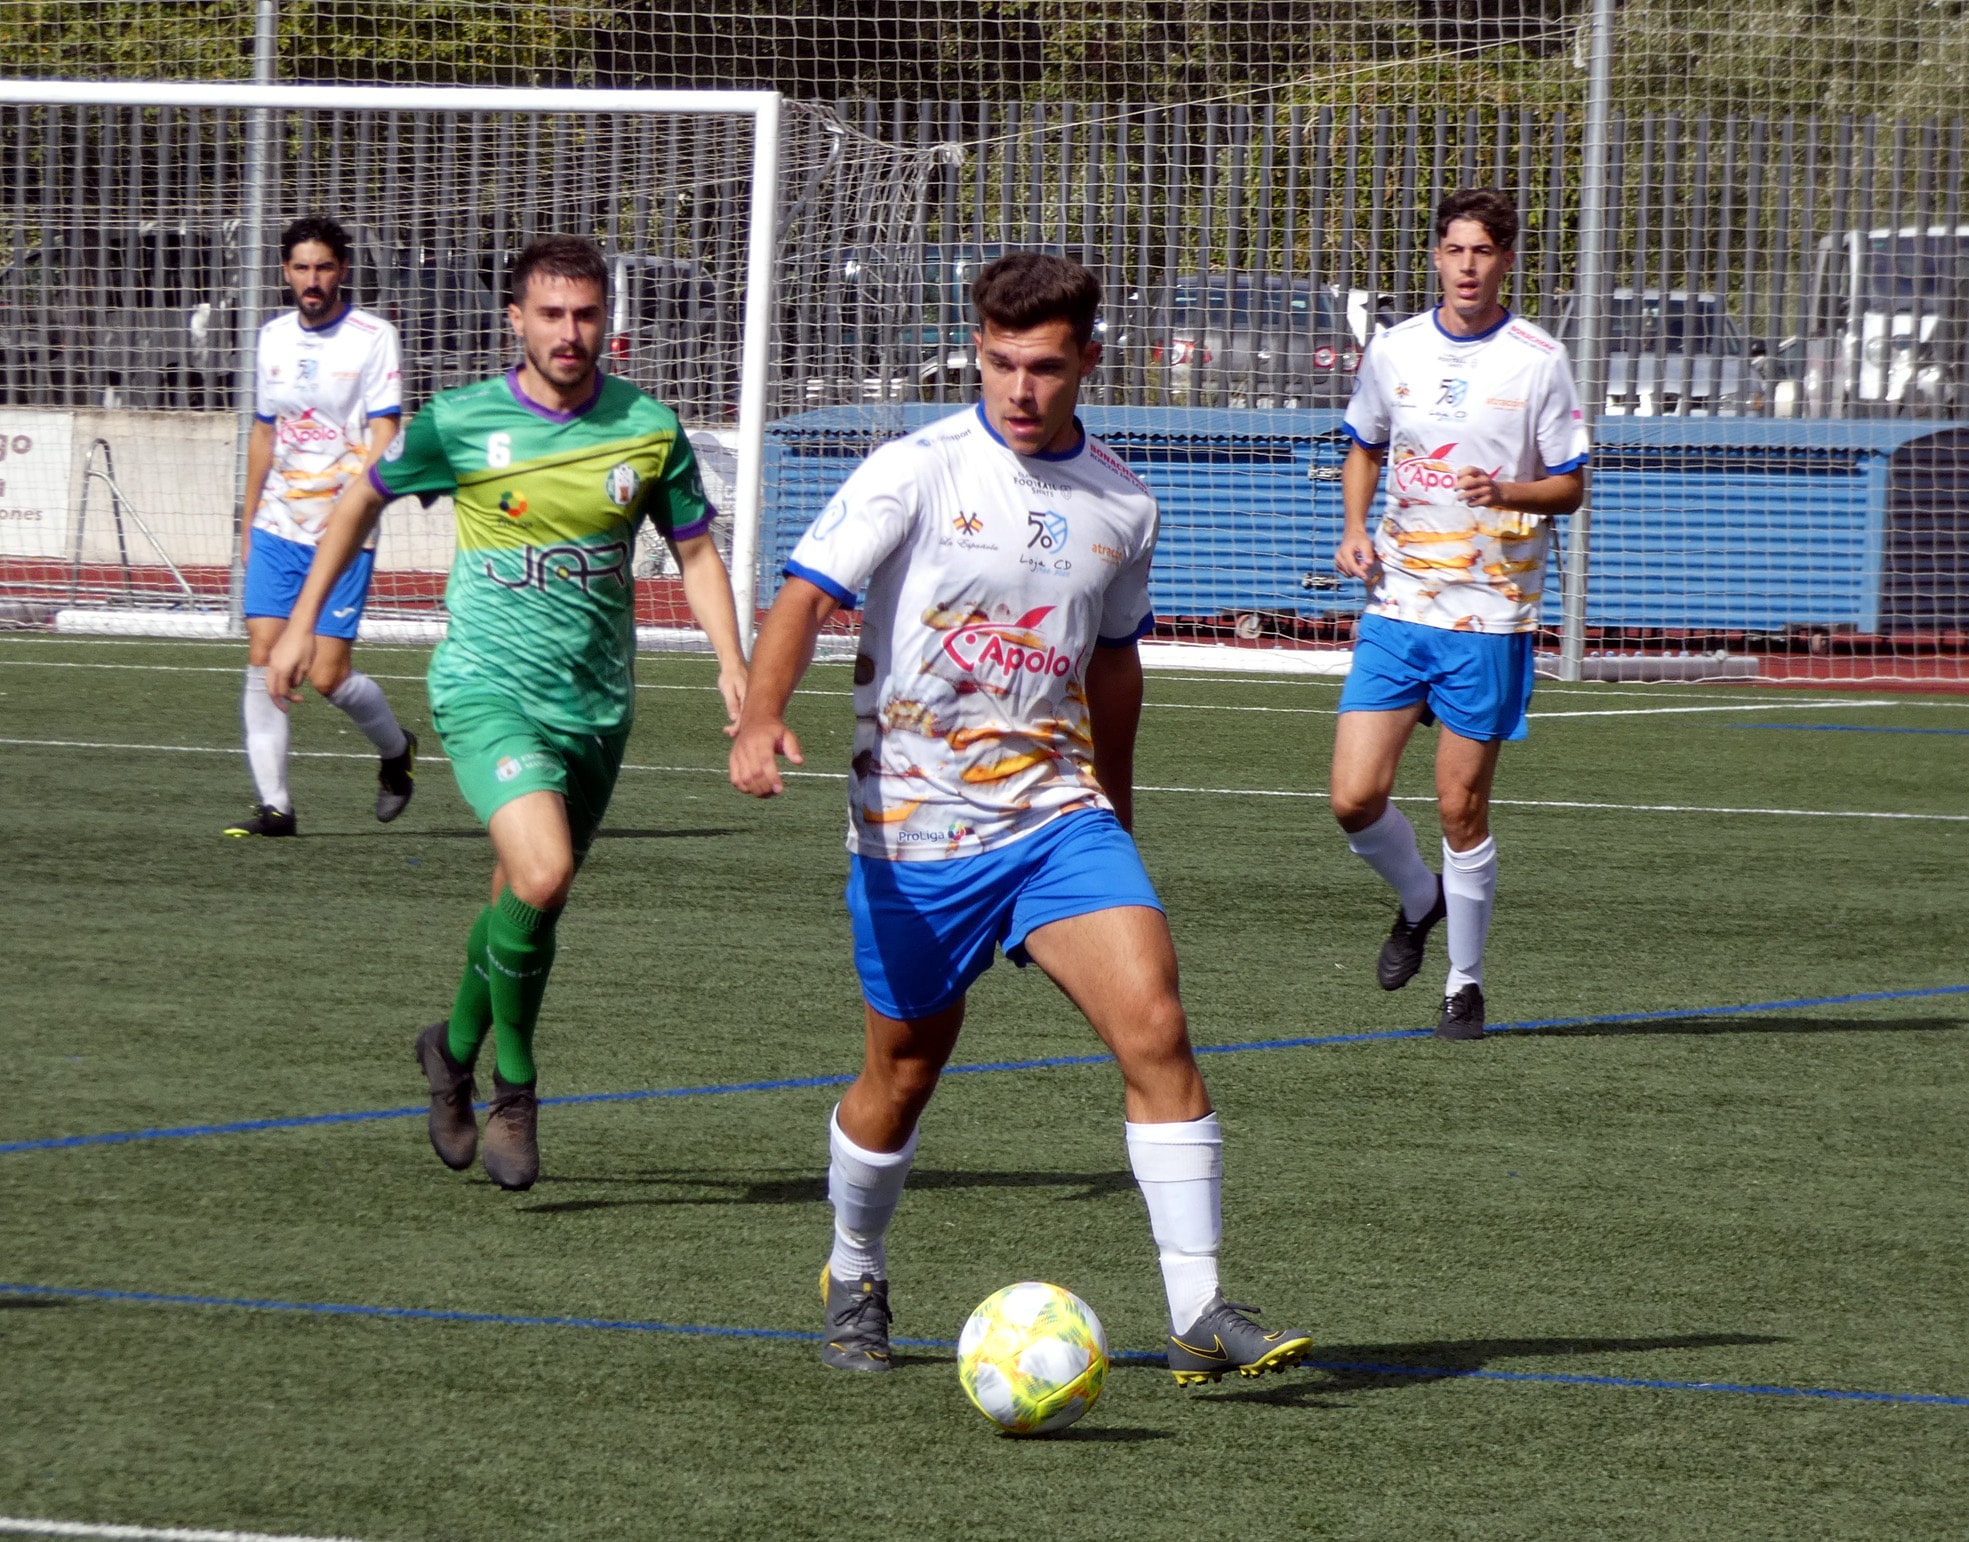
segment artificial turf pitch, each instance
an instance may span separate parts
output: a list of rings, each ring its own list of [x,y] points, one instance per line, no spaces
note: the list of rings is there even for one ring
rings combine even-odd
[[[827,1085],[546,1108],[543,1182],[521,1196],[439,1167],[417,1117],[0,1153],[0,1285],[589,1320],[587,1326],[342,1315],[54,1294],[0,1293],[0,1516],[349,1536],[378,1542],[687,1536],[1952,1537],[1969,1514],[1969,1268],[1964,1264],[1968,993],[1969,822],[1665,811],[1654,806],[1968,815],[1969,699],[1545,685],[1499,776],[1500,901],[1488,972],[1492,1022],[1630,1016],[1455,1045],[1411,1038],[1213,1054],[1204,1065],[1227,1129],[1225,1280],[1231,1296],[1315,1333],[1319,1368],[1187,1394],[1151,1363],[1119,1364],[1095,1413],[1056,1441],[998,1439],[962,1398],[948,1348],[915,1348],[883,1379],[827,1374],[804,1339],[695,1336],[636,1324],[813,1332],[828,1225],[822,1178]],[[357,759],[296,759],[300,841],[230,842],[217,832],[249,795],[237,745],[239,648],[0,638],[4,1145],[66,1136],[419,1105],[411,1036],[445,1009],[489,868],[488,847],[436,759],[399,825],[372,822],[372,768]],[[647,657],[631,764],[628,772],[566,919],[539,1046],[546,1095],[703,1087],[851,1072],[860,1032],[843,905],[842,782],[816,775],[763,806],[729,791],[708,662]],[[1332,735],[1332,682],[1152,679],[1138,765],[1141,795],[1137,834],[1170,911],[1199,1046],[1418,1028],[1432,1022],[1441,941],[1415,986],[1384,996],[1371,971],[1391,903],[1313,799],[1227,795],[1319,788]],[[1163,1309],[1144,1210],[1125,1169],[1116,1074],[1100,1064],[961,1075],[938,1092],[890,1247],[899,1336],[948,1342],[975,1301],[1017,1278],[1053,1279],[1093,1303],[1117,1349],[1155,1350]],[[1099,1050],[1043,977],[999,963],[976,989],[960,1062],[1024,1061]],[[820,666],[793,714],[813,773],[839,773],[851,725],[844,668]],[[417,651],[362,650],[411,727],[428,727]],[[300,712],[296,750],[355,755],[366,746],[315,700]],[[1783,1388],[1930,1395],[1940,1402],[1811,1399]],[[1646,1015],[1814,999],[1749,1015]],[[1427,793],[1427,757],[1413,756],[1402,791]]]

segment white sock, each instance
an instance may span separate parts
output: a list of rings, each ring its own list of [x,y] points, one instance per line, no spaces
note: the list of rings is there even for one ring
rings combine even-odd
[[[1218,1117],[1213,1113],[1195,1121],[1155,1124],[1125,1123],[1126,1141],[1131,1167],[1147,1204],[1165,1285],[1172,1333],[1186,1330],[1219,1292],[1218,1256],[1221,1240],[1222,1135]]]
[[[1445,929],[1450,965],[1445,994],[1453,995],[1466,984],[1481,984],[1483,954],[1493,906],[1497,871],[1497,856],[1494,838],[1488,837],[1466,852],[1453,851],[1445,839],[1443,881],[1447,912]]]
[[[287,784],[287,764],[290,736],[290,719],[267,693],[264,666],[247,666],[241,707],[247,757],[260,802],[284,813],[293,811]]]
[[[886,1280],[886,1252],[883,1238],[899,1202],[918,1142],[914,1131],[900,1152],[878,1153],[859,1147],[840,1130],[837,1105],[829,1120],[829,1197],[833,1206],[835,1239],[829,1266],[835,1280],[850,1284],[865,1275]]]
[[[358,671],[351,671],[342,682],[326,699],[346,713],[370,740],[382,757],[389,758],[402,754],[407,746],[406,736],[394,716],[380,687],[373,679]]]
[[[1413,827],[1404,815],[1391,801],[1375,824],[1348,836],[1349,849],[1364,860],[1398,892],[1405,920],[1417,922],[1436,904],[1437,878],[1421,859]]]

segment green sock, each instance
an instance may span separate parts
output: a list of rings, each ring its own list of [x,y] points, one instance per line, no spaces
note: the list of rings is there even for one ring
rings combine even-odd
[[[490,911],[485,941],[491,1011],[499,1079],[511,1085],[531,1085],[537,1080],[531,1045],[542,999],[555,956],[558,911],[542,911],[523,903],[507,888]]]
[[[493,1021],[489,982],[484,950],[494,911],[489,904],[480,911],[468,936],[466,965],[458,987],[449,1021],[448,1050],[453,1060],[465,1065],[472,1064]]]

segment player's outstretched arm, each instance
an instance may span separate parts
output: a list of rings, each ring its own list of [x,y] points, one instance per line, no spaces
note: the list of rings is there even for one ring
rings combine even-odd
[[[691,613],[706,634],[719,661],[718,685],[728,713],[727,736],[734,735],[748,691],[748,671],[742,649],[729,574],[708,532],[671,544],[680,568],[686,601]]]
[[[269,695],[285,710],[288,703],[301,699],[300,684],[307,678],[315,650],[314,630],[322,608],[337,581],[367,540],[380,515],[385,499],[365,475],[352,480],[339,495],[318,543],[304,585],[266,667],[266,682]]]
[[[1123,828],[1133,832],[1133,757],[1144,693],[1143,674],[1137,645],[1132,641],[1118,648],[1097,644],[1088,663],[1085,680],[1096,777],[1108,797]]]
[[[1343,535],[1335,554],[1335,568],[1345,576],[1368,581],[1378,560],[1368,523],[1380,484],[1386,450],[1369,450],[1356,442],[1350,450],[1342,469],[1342,491],[1345,522]]]
[[[806,580],[789,577],[763,625],[754,648],[748,691],[734,736],[729,759],[731,785],[741,791],[763,799],[784,791],[777,758],[782,754],[795,765],[804,764],[797,738],[786,726],[783,718],[794,690],[811,662],[818,634],[840,604],[835,597]]]

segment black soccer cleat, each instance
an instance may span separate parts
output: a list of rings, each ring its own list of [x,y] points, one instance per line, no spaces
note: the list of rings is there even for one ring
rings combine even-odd
[[[383,758],[380,762],[375,816],[379,822],[389,823],[400,816],[409,805],[414,791],[415,759],[418,743],[417,736],[405,730],[405,750],[396,756]]]
[[[1482,1039],[1485,1035],[1485,1000],[1480,986],[1471,982],[1445,998],[1441,1016],[1433,1035],[1440,1039],[1465,1041]]]
[[[478,1152],[479,1134],[474,1111],[475,1085],[471,1067],[454,1061],[448,1047],[448,1022],[440,1019],[420,1032],[415,1043],[415,1058],[427,1077],[430,1094],[428,1133],[433,1148],[447,1167],[457,1172],[470,1168]]]
[[[1215,1381],[1232,1371],[1246,1377],[1257,1377],[1269,1371],[1284,1371],[1299,1363],[1312,1346],[1311,1336],[1294,1330],[1267,1331],[1242,1314],[1258,1309],[1229,1303],[1219,1293],[1188,1328],[1169,1337],[1166,1361],[1179,1387]]]
[[[821,1355],[823,1364],[831,1368],[859,1372],[886,1372],[891,1370],[889,1332],[892,1315],[888,1303],[888,1282],[865,1274],[853,1285],[836,1281],[825,1263],[819,1280],[825,1306],[824,1338]]]
[[[295,814],[292,810],[283,812],[266,803],[254,807],[254,812],[246,818],[227,826],[223,832],[224,836],[235,838],[260,837],[292,837],[298,834]]]
[[[1380,951],[1377,964],[1378,983],[1384,990],[1393,991],[1404,987],[1419,970],[1422,963],[1429,934],[1446,916],[1446,897],[1439,877],[1435,902],[1423,917],[1411,924],[1399,904],[1394,924]]]
[[[538,1102],[534,1085],[507,1084],[495,1070],[493,1080],[494,1094],[489,1107],[481,1148],[481,1161],[487,1175],[498,1187],[510,1191],[529,1190],[538,1178],[540,1165],[537,1141]]]

